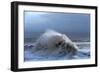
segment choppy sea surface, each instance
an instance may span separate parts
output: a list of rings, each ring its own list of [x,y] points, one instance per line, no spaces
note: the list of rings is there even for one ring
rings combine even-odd
[[[80,42],[82,43],[79,42],[75,44],[79,47],[79,51],[77,51],[77,53],[75,55],[71,56],[64,51],[66,50],[60,50],[62,49],[58,50],[57,49],[55,50],[50,50],[42,49],[38,51],[34,52],[33,51],[34,45],[30,43],[24,45],[24,59],[25,63],[27,61],[43,61],[58,60],[66,60],[81,59],[89,59],[90,57],[90,43],[88,42]],[[49,50],[49,54],[48,52]]]

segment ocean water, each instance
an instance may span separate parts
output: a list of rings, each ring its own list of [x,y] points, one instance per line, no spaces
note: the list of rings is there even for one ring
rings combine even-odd
[[[37,51],[33,51],[34,45],[30,43],[24,45],[24,60],[25,62],[30,61],[43,61],[58,60],[66,60],[81,59],[89,59],[90,57],[90,44],[86,42],[85,43],[83,42],[79,43],[76,43],[76,44],[79,48],[79,52],[78,50],[76,54],[72,56],[72,55],[66,53],[65,50],[59,49],[52,50],[42,49]]]

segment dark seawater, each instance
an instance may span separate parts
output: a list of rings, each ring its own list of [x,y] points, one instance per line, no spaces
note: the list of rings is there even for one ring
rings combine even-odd
[[[30,61],[44,61],[57,60],[67,60],[80,59],[89,59],[90,57],[90,44],[88,43],[83,44],[85,43],[78,43],[77,45],[79,48],[80,49],[75,55],[71,56],[64,51],[66,50],[56,50],[58,49],[54,50],[49,50],[50,51],[48,54],[48,50],[45,49],[42,49],[33,53],[33,51],[34,45],[33,45],[29,43],[27,44],[25,44],[24,49],[24,61],[27,61],[25,62]]]

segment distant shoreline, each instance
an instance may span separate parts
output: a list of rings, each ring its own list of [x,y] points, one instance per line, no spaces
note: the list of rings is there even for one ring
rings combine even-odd
[[[90,44],[90,42],[72,42],[77,45],[80,44]],[[34,45],[34,43],[30,42],[32,43],[27,42],[29,43],[24,43],[24,45]]]

